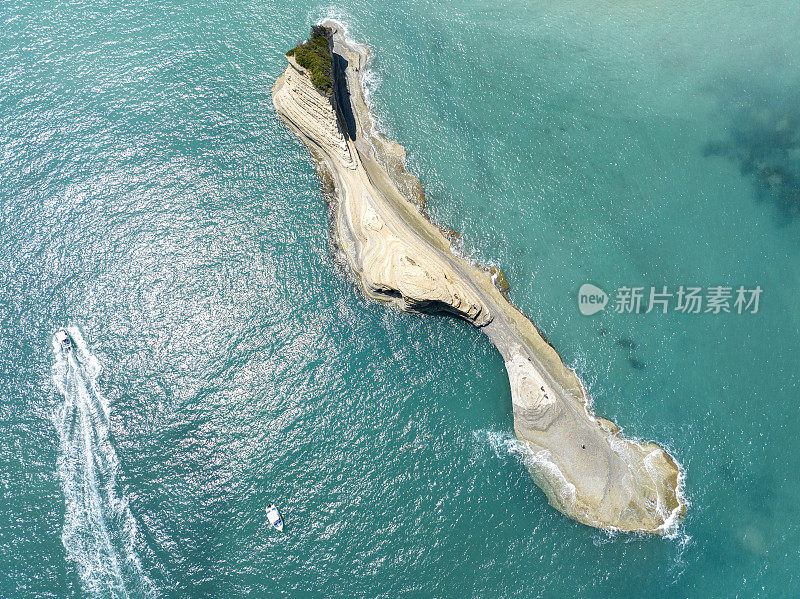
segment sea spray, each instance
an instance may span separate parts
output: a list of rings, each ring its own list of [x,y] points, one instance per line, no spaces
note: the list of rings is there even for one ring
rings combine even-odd
[[[62,539],[68,558],[74,562],[86,593],[91,597],[148,598],[156,596],[153,585],[144,572],[135,550],[137,526],[125,497],[118,494],[116,483],[119,461],[109,435],[109,406],[96,384],[102,368],[97,358],[89,351],[78,327],[68,327],[75,348],[66,353],[54,342],[56,361],[52,370],[53,382],[65,400],[52,417],[60,439],[60,450],[57,467],[65,502],[65,511]]]
[[[482,448],[488,446],[497,458],[502,458],[509,455],[521,456],[520,442],[510,432],[485,429],[472,431],[472,435],[476,445],[476,449]]]

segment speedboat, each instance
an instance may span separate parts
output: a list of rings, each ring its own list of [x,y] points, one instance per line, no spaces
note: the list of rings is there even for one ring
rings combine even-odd
[[[62,328],[55,333],[55,338],[61,347],[63,351],[68,352],[72,349],[72,341],[69,335],[66,330]]]
[[[280,532],[283,532],[284,524],[280,514],[277,508],[273,504],[269,504],[266,509],[267,517],[270,523],[274,528]]]

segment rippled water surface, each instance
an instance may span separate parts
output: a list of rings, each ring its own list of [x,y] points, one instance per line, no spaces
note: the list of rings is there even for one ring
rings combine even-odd
[[[796,2],[409,2],[170,2],[0,0],[0,324],[0,597],[37,597],[580,597],[789,596],[798,585],[798,418],[800,203],[800,10]],[[336,16],[374,50],[369,96],[383,129],[409,149],[409,167],[423,179],[434,219],[464,232],[464,253],[506,270],[516,302],[588,383],[598,412],[623,426],[627,435],[664,443],[686,468],[689,516],[672,539],[608,534],[576,524],[551,509],[526,472],[513,440],[508,384],[499,354],[476,331],[454,319],[404,315],[366,302],[329,258],[326,212],[308,154],[277,119],[268,93],[289,49],[323,16]],[[579,315],[575,292],[587,280],[610,291],[622,285],[760,285],[764,290],[758,315]],[[272,534],[263,510],[270,501],[279,505],[288,523],[285,535]],[[71,359],[53,348],[52,333],[68,325],[77,347]]]

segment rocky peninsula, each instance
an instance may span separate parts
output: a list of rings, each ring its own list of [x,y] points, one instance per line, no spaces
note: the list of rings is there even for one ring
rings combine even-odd
[[[320,59],[290,53],[288,66],[272,87],[272,98],[279,116],[311,151],[321,178],[332,187],[330,206],[334,242],[367,296],[410,312],[451,312],[469,321],[485,333],[503,356],[510,382],[516,436],[528,451],[527,466],[537,485],[545,491],[551,505],[573,519],[598,528],[662,534],[672,529],[686,512],[681,489],[682,474],[676,461],[658,445],[625,439],[615,424],[594,414],[585,389],[577,375],[566,366],[530,320],[507,300],[505,280],[499,270],[482,268],[459,256],[451,247],[452,232],[431,223],[424,211],[424,194],[420,181],[405,169],[405,148],[379,134],[365,101],[362,82],[369,51],[348,39],[340,23],[328,20],[315,28],[307,47],[316,38]],[[321,35],[327,43],[328,56],[319,42]]]

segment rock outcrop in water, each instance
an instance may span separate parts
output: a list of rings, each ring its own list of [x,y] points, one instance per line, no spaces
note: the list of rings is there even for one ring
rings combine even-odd
[[[272,87],[273,101],[279,115],[313,153],[320,171],[334,183],[336,199],[331,205],[335,241],[368,296],[408,311],[426,312],[449,311],[469,321],[486,334],[504,357],[511,387],[516,436],[529,452],[528,469],[555,508],[576,520],[595,527],[662,534],[672,527],[686,512],[680,488],[682,475],[675,460],[657,445],[626,440],[612,422],[592,414],[585,389],[576,375],[566,366],[529,319],[513,306],[498,287],[506,282],[499,273],[480,268],[454,253],[447,237],[420,212],[421,183],[405,169],[405,149],[379,134],[363,97],[362,78],[368,54],[367,49],[346,39],[340,23],[325,21],[333,58],[333,91],[331,98],[316,91],[306,71],[289,56],[289,65]]]

